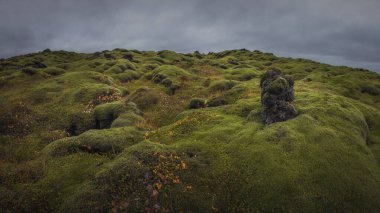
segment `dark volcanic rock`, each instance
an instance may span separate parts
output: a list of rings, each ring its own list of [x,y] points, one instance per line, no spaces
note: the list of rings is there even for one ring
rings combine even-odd
[[[110,53],[104,53],[104,56],[106,59],[113,60],[117,58],[112,54]]]
[[[25,67],[29,67],[28,66],[35,68],[46,68],[47,66],[41,62],[36,60],[34,61],[33,61],[29,63],[25,64]]]
[[[195,98],[191,100],[188,107],[190,109],[197,109],[204,108],[206,105],[204,100],[203,99]]]
[[[209,107],[215,107],[225,105],[227,104],[227,101],[222,97],[217,97],[212,99],[207,103],[208,108]]]
[[[129,60],[130,61],[134,61],[133,56],[133,55],[129,53],[125,53],[127,54],[124,54],[123,58]]]
[[[283,75],[281,71],[277,70],[271,70],[267,71],[261,79],[260,85],[261,89],[261,98],[262,108],[261,115],[264,123],[269,124],[276,122],[285,121],[289,119],[293,118],[298,114],[294,107],[291,103],[294,99],[294,90],[293,92],[294,81],[288,76]]]

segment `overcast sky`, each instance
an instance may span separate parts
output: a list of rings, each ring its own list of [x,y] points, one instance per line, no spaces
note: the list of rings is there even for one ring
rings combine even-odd
[[[26,53],[39,51],[48,48],[55,50],[68,50],[84,52],[92,52],[107,49],[121,48],[145,50],[157,50],[168,49],[180,52],[192,52],[196,50],[203,52],[245,48],[251,50],[260,50],[274,53],[279,56],[302,57],[333,64],[367,68],[373,70],[380,71],[380,0],[0,0],[0,57],[8,57]]]

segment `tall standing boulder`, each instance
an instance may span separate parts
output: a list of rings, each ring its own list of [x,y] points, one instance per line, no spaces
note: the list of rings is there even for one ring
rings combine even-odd
[[[294,118],[297,114],[295,107],[291,104],[294,99],[294,89],[293,91],[294,82],[291,77],[283,75],[280,70],[270,70],[265,73],[261,79],[260,85],[261,89],[261,98],[262,108],[261,115],[262,119],[265,124],[269,124],[277,122],[285,121],[289,119]]]

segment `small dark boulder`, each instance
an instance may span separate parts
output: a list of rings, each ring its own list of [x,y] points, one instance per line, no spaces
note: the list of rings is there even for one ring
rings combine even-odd
[[[91,55],[95,58],[100,58],[104,55],[103,54],[102,52],[96,52]]]
[[[222,106],[228,104],[226,100],[222,97],[217,97],[212,99],[207,103],[208,108],[209,107],[215,107]]]
[[[106,59],[111,60],[115,60],[116,58],[113,54],[109,53],[105,53],[103,54]]]
[[[178,84],[171,84],[168,88],[167,93],[170,95],[175,95],[175,92],[182,87]]]
[[[22,72],[29,75],[33,75],[37,73],[37,70],[33,68],[24,68],[23,67]]]
[[[204,108],[206,105],[205,101],[203,99],[195,98],[191,100],[188,107],[190,109],[197,109]]]
[[[123,55],[123,58],[129,60],[130,61],[134,61],[133,56],[131,53],[127,53]]]
[[[261,79],[260,85],[261,89],[261,99],[262,107],[261,116],[265,124],[269,124],[277,122],[285,121],[289,119],[294,118],[297,114],[295,107],[291,103],[294,99],[294,89],[293,91],[294,82],[291,77],[283,75],[280,70],[270,70],[265,73]]]
[[[39,68],[46,68],[47,66],[41,62],[36,60],[33,61],[24,65],[24,67],[28,67]]]

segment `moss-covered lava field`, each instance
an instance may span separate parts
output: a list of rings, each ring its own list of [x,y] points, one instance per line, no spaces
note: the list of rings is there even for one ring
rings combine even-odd
[[[0,60],[0,212],[380,212],[380,74],[371,71],[340,66],[333,66],[308,60],[278,57],[272,54],[242,49],[205,54],[197,52],[182,54],[171,51],[145,51],[117,49],[89,54],[49,50]],[[299,114],[290,120],[264,125],[261,116],[260,78],[266,71],[276,68],[294,80],[294,106]]]

